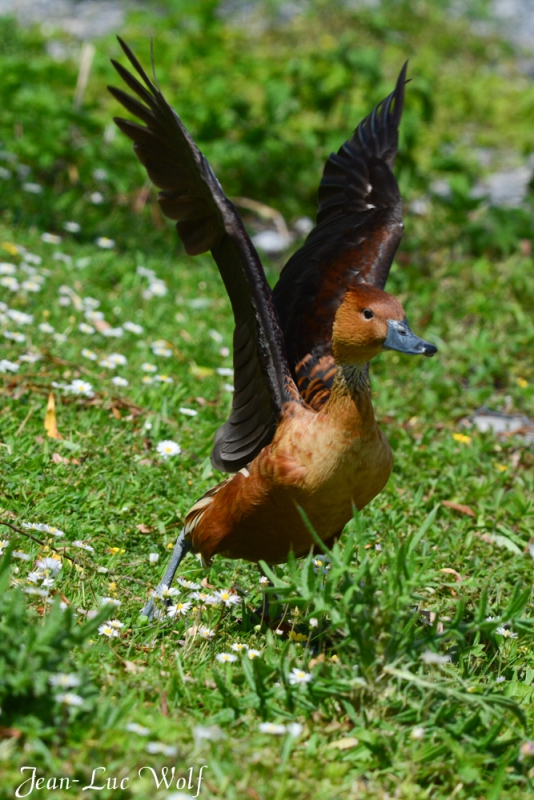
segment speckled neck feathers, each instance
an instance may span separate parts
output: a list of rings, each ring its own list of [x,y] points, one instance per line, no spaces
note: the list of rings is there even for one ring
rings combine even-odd
[[[353,396],[361,393],[370,391],[369,373],[369,363],[359,363],[355,364],[338,364],[336,369],[335,384],[338,391],[342,394],[349,394]]]

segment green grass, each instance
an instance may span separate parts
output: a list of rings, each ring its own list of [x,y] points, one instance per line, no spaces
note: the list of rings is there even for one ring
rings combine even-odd
[[[363,78],[352,63],[335,82],[341,46],[325,40],[326,60],[313,58],[314,35],[334,36],[343,19],[325,21],[325,9],[252,41],[201,7],[187,30],[177,32],[178,5],[166,19],[153,17],[159,78],[164,91],[180,78],[194,129],[232,192],[271,202],[290,216],[308,212],[323,159],[386,88],[404,56],[418,53],[417,80],[409,86],[401,173],[406,196],[414,198],[436,177],[453,176],[453,198],[433,201],[424,218],[408,214],[405,241],[387,288],[402,299],[414,331],[440,346],[439,357],[425,361],[385,353],[371,365],[376,412],[395,452],[395,469],[386,489],[347,528],[325,571],[308,559],[273,570],[282,635],[267,629],[253,612],[263,602],[259,574],[251,564],[217,559],[207,574],[192,555],[185,560],[179,574],[218,589],[234,587],[243,595],[240,605],[191,608],[184,617],[150,626],[138,618],[149,587],[157,584],[188,507],[221,477],[209,465],[212,436],[230,409],[229,378],[215,370],[231,365],[230,307],[210,257],[186,258],[151,207],[131,208],[143,181],[128,145],[119,138],[102,145],[102,130],[116,108],[100,95],[112,74],[105,58],[118,52],[111,39],[100,44],[85,107],[74,120],[70,105],[76,72],[74,64],[57,65],[44,53],[42,34],[5,27],[5,68],[3,147],[16,155],[0,206],[0,261],[12,263],[22,283],[25,250],[43,259],[35,268],[44,278],[40,292],[0,290],[9,307],[34,316],[30,324],[3,319],[1,329],[25,334],[26,342],[0,339],[0,357],[16,363],[22,354],[36,351],[41,359],[2,375],[0,518],[19,528],[22,522],[53,525],[66,533],[62,538],[26,529],[45,544],[2,526],[0,537],[8,542],[0,576],[0,796],[13,798],[22,766],[35,765],[42,776],[69,776],[87,784],[94,768],[104,765],[112,778],[131,777],[129,787],[100,790],[95,796],[117,800],[168,796],[140,766],[177,766],[176,777],[207,764],[201,797],[273,798],[523,798],[532,789],[534,763],[527,751],[534,719],[532,560],[528,550],[534,519],[534,457],[519,438],[477,433],[468,418],[481,405],[534,415],[532,261],[520,239],[530,238],[531,210],[496,212],[467,198],[467,189],[481,172],[469,159],[469,135],[527,152],[532,145],[529,104],[534,96],[521,77],[492,70],[492,58],[510,58],[504,44],[457,35],[461,23],[448,20],[438,4],[421,5],[416,14],[394,4],[384,12],[360,12],[346,37],[346,51],[353,54],[356,35],[364,38]],[[235,98],[259,84],[282,94],[288,72],[284,54],[299,41],[299,68],[307,71],[300,103],[278,119],[276,130],[253,102],[249,118],[258,120],[260,139],[240,131],[241,111],[218,128],[225,91]],[[144,329],[115,338],[79,331],[82,298],[94,297],[112,328],[133,321]],[[37,559],[51,554],[55,547],[63,565],[46,597],[23,593]],[[60,672],[77,674],[83,706],[56,703],[48,678]],[[22,190],[14,168],[18,160],[30,164],[44,191],[36,196]],[[261,653],[224,665],[214,659],[238,641]],[[145,298],[149,280],[135,271],[141,264],[166,282],[165,296]],[[302,725],[299,736],[261,733],[260,722]],[[47,437],[44,418],[51,390],[61,439]],[[295,129],[306,134],[303,162],[287,161]],[[80,379],[91,383],[94,397],[73,396],[58,386]],[[183,453],[163,461],[155,448],[164,438],[179,442]],[[97,632],[101,620],[121,620],[120,636],[108,639]],[[138,44],[147,16],[130,19],[126,39]],[[145,361],[173,381],[143,383]],[[98,363],[112,352],[125,355],[127,363],[111,371]],[[451,164],[440,161],[446,139],[461,141]],[[30,796],[66,800],[78,790],[50,789]],[[312,674],[311,682],[292,686],[288,677],[295,666]],[[292,165],[268,187],[266,174],[279,163]],[[107,251],[94,245],[96,235],[113,236],[117,246]],[[174,38],[186,46],[180,66],[171,56]],[[328,85],[327,102],[314,83],[321,68]],[[154,356],[151,344],[166,340],[171,356]],[[105,597],[122,602],[92,619]],[[62,233],[60,245],[41,241],[42,231]],[[190,634],[200,624],[215,631],[209,640]],[[167,754],[146,752],[148,742],[175,748]],[[443,505],[444,501],[469,505],[473,517]],[[100,189],[106,202],[95,207],[86,194]],[[81,223],[79,235],[62,231],[68,219]],[[98,184],[91,170],[107,168],[108,183]],[[209,90],[217,61],[228,68]],[[127,731],[132,721],[149,729],[146,735]],[[81,146],[73,147],[73,126],[84,134]],[[29,557],[8,562],[10,548]],[[96,362],[80,355],[84,347],[98,354]],[[202,77],[193,96],[194,64]],[[110,382],[117,374],[128,380],[127,387]],[[235,122],[239,133],[221,143]],[[59,336],[38,329],[46,321]],[[516,638],[495,632],[503,624]],[[54,85],[54,109],[46,104]],[[257,172],[262,157],[270,169]],[[274,282],[277,263],[267,268]]]

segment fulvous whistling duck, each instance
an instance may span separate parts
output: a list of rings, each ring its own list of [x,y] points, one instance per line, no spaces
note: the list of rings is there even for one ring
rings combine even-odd
[[[170,585],[180,561],[190,549],[200,553],[207,566],[215,555],[273,564],[286,561],[290,552],[304,556],[315,544],[300,512],[301,508],[323,543],[331,545],[352,517],[354,506],[361,510],[384,488],[392,468],[392,452],[374,417],[368,373],[370,360],[387,349],[424,357],[436,354],[437,348],[411,332],[401,302],[383,290],[403,231],[401,196],[392,169],[396,155],[407,64],[402,68],[394,90],[359,124],[351,138],[327,161],[319,188],[317,224],[301,248],[289,259],[273,292],[269,287],[258,255],[235,208],[179,118],[149,78],[128,46],[118,39],[142,83],[114,60],[115,69],[138,98],[112,87],[109,91],[145,125],[118,118],[114,122],[134,143],[135,153],[160,191],[158,199],[163,213],[173,220],[188,255],[212,251],[230,299],[235,321],[233,353],[235,387],[230,418],[216,432],[211,462],[218,470],[236,473],[204,494],[189,510],[160,588]],[[151,602],[142,613],[153,614]]]

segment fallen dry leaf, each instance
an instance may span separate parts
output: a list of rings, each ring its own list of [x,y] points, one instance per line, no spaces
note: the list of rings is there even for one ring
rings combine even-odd
[[[152,531],[152,527],[149,526],[144,523],[142,523],[137,525],[137,530],[142,533],[149,533]]]
[[[472,517],[476,517],[476,514],[470,506],[463,504],[456,503],[451,501],[442,501],[442,505],[451,509]]]
[[[459,572],[452,568],[443,568],[437,571],[441,572],[454,575],[457,582],[461,582],[463,579]]]
[[[123,661],[123,666],[126,672],[133,674],[142,673],[147,668],[139,662],[135,662],[128,660]]]
[[[119,409],[114,406],[111,408],[113,415],[117,420],[121,420],[122,418]]]
[[[63,437],[59,432],[57,428],[54,397],[52,392],[50,392],[48,398],[47,406],[45,415],[44,426],[48,437],[61,440]]]
[[[15,728],[4,727],[0,727],[0,739],[5,738],[19,738],[21,735],[21,731]]]
[[[332,742],[327,745],[327,749],[331,749],[346,750],[355,747],[359,744],[359,740],[355,737],[345,737]]]
[[[65,457],[61,456],[61,454],[57,452],[56,452],[52,455],[51,459],[53,463],[58,464],[67,464],[69,463],[69,459]]]

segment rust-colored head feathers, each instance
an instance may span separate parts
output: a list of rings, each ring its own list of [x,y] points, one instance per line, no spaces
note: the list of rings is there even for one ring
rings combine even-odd
[[[388,293],[376,287],[366,284],[360,284],[349,288],[335,316],[332,341],[334,355],[339,364],[365,364],[385,349],[394,349],[407,354],[432,356],[437,350],[434,346],[414,334],[409,327],[403,307],[397,299]]]

